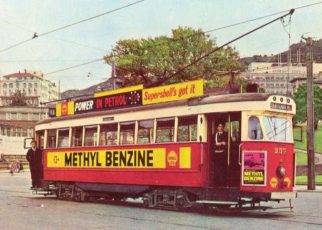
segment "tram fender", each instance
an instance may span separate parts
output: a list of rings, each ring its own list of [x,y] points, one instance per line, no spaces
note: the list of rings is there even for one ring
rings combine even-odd
[[[272,192],[271,195],[271,199],[274,200],[280,200],[295,199],[297,197],[297,193],[295,192]]]

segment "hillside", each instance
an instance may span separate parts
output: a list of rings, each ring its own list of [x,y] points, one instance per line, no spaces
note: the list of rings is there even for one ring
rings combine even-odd
[[[291,45],[291,59],[292,63],[297,63],[298,61],[298,51],[300,54],[300,62],[305,63],[306,61],[306,57],[307,47],[304,42],[298,42],[300,43],[295,43]],[[277,62],[279,53],[278,54],[269,56],[265,55],[255,55],[251,57],[246,57],[241,59],[241,62],[244,67],[246,67],[252,62]],[[313,42],[313,58],[314,62],[321,63],[322,63],[322,39],[320,39]],[[283,52],[282,51],[281,56],[282,62],[287,62],[288,52],[288,50],[287,50]]]

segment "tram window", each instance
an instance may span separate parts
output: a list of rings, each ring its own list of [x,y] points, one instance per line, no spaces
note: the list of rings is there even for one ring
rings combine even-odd
[[[240,140],[240,125],[239,121],[232,121],[231,124],[231,141],[234,142],[239,142]]]
[[[78,146],[82,146],[82,139],[83,127],[73,127],[72,130],[72,146],[74,147]]]
[[[189,117],[179,117],[178,120],[178,135],[177,140],[180,141],[196,141],[197,139],[197,116],[191,116]]]
[[[260,123],[259,118],[255,116],[251,116],[248,121],[248,135],[250,139],[255,140],[259,140],[263,139],[263,135],[262,130]]]
[[[292,123],[288,120],[284,118],[270,117],[263,117],[263,122],[265,130],[265,135],[268,140],[277,141],[283,141],[292,142],[293,137],[292,132]]]
[[[39,147],[43,149],[44,147],[44,130],[40,130],[42,131],[37,131],[36,134],[36,139],[39,146]]]
[[[68,147],[69,145],[69,129],[65,129],[61,130],[58,130],[58,147]]]
[[[113,124],[101,125],[100,132],[100,145],[117,145],[117,137],[118,127],[117,123],[115,124]]]
[[[158,119],[157,121],[156,140],[157,143],[168,142],[173,142],[174,140],[174,118],[167,118],[165,119]]]
[[[151,143],[153,138],[154,122],[154,120],[143,120],[138,122],[138,144],[142,144]]]
[[[85,135],[84,146],[96,146],[97,144],[97,126],[93,127],[85,127]]]
[[[56,146],[56,129],[50,129],[52,130],[48,130],[47,135],[47,147],[50,148],[55,148]]]
[[[134,144],[134,137],[135,123],[133,122],[123,122],[125,123],[120,123],[120,144]]]

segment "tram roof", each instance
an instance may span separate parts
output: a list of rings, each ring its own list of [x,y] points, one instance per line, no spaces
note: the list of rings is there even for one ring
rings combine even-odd
[[[56,121],[83,118],[97,116],[112,114],[116,114],[136,111],[151,110],[161,108],[170,107],[185,106],[183,105],[191,106],[211,104],[225,103],[236,102],[259,101],[265,101],[272,95],[267,93],[240,93],[236,94],[232,94],[212,95],[205,95],[202,97],[195,98],[177,101],[168,102],[156,104],[147,105],[143,105],[135,107],[131,107],[118,109],[99,111],[91,112],[60,117],[51,118],[39,122],[36,124],[44,124]]]

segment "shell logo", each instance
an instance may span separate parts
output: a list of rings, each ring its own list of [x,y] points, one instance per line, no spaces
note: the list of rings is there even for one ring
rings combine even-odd
[[[286,182],[286,186],[289,188],[291,184],[291,181],[289,177],[286,177],[284,180],[284,185]]]
[[[272,177],[274,178],[271,178],[270,182],[270,186],[273,188],[276,188],[278,184],[278,181],[276,177]]]
[[[176,165],[178,161],[178,156],[176,152],[174,151],[170,151],[167,156],[167,161],[169,166],[173,167],[176,166]]]

